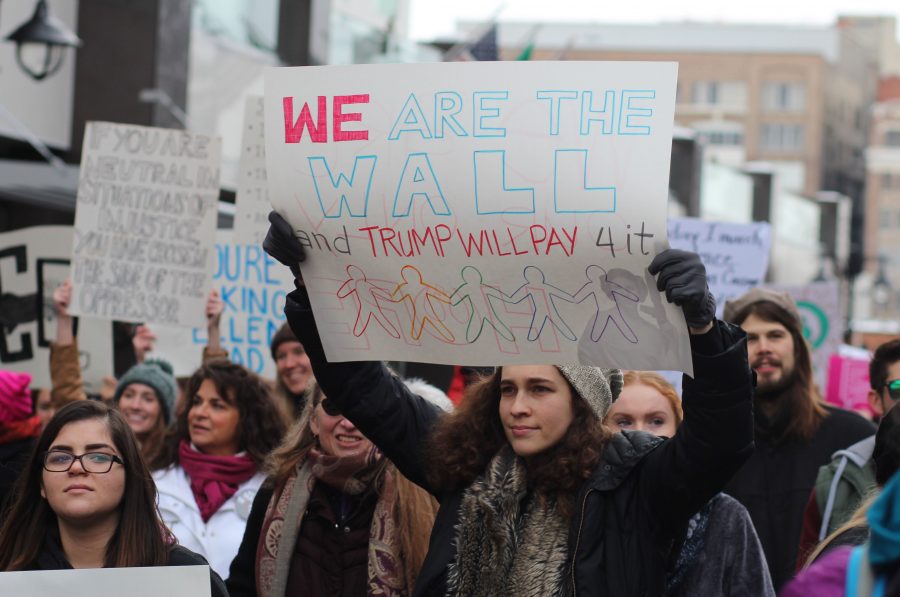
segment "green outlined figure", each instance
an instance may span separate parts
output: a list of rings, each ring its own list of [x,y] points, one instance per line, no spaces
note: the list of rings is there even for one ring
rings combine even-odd
[[[440,289],[425,282],[420,271],[415,266],[407,265],[401,269],[400,275],[403,281],[397,285],[391,295],[391,300],[398,303],[407,300],[411,309],[411,322],[410,337],[418,342],[427,324],[443,339],[450,344],[454,341],[454,336],[443,323],[435,310],[433,300],[451,305],[450,298]]]
[[[486,323],[492,327],[496,332],[508,341],[514,341],[515,337],[511,331],[500,318],[491,302],[492,297],[503,301],[509,301],[509,297],[494,287],[484,284],[483,275],[475,266],[466,266],[461,271],[462,284],[454,291],[450,298],[451,305],[455,306],[467,300],[471,311],[466,330],[466,341],[472,343],[479,339]]]
[[[606,330],[611,322],[619,330],[625,339],[632,343],[638,343],[638,338],[622,314],[618,302],[620,298],[637,303],[640,299],[637,294],[608,279],[606,270],[598,265],[589,265],[585,271],[587,282],[574,295],[575,302],[580,303],[593,296],[597,308],[591,328],[590,336],[592,341],[597,342],[601,339]]]
[[[516,304],[526,300],[530,302],[533,315],[527,338],[530,341],[538,340],[547,321],[569,340],[577,340],[576,336],[558,311],[553,298],[559,298],[568,302],[575,302],[574,297],[565,291],[546,282],[545,273],[536,266],[526,266],[523,271],[523,277],[527,281],[510,296],[510,302]]]
[[[382,311],[376,299],[381,298],[388,301],[393,301],[388,290],[380,287],[367,279],[366,274],[357,266],[351,264],[347,266],[346,271],[349,277],[337,291],[337,297],[342,299],[354,295],[358,306],[356,320],[354,325],[353,334],[358,337],[365,332],[369,323],[373,318],[389,335],[400,340],[400,334]]]

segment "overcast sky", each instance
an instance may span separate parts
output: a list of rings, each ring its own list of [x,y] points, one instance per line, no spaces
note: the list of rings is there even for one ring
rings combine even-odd
[[[775,23],[817,25],[832,24],[838,14],[869,15],[888,15],[900,19],[900,0],[754,0],[750,1],[716,0],[630,0],[623,1],[582,0],[412,0],[410,34],[414,40],[427,40],[452,36],[455,31],[455,23],[460,20],[487,20],[502,6],[500,20],[626,23],[646,23],[688,20],[710,22]]]

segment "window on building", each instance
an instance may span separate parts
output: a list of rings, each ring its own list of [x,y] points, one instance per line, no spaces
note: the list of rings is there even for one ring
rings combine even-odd
[[[806,106],[806,91],[805,84],[797,82],[770,82],[764,84],[762,92],[762,107],[764,111],[773,112],[794,112],[803,111]]]
[[[885,135],[885,146],[896,147],[900,146],[900,131],[896,130],[888,130]]]
[[[719,106],[732,111],[745,111],[747,102],[746,82],[741,81],[694,81],[691,90],[691,100],[693,104],[704,106]]]
[[[879,227],[882,229],[887,229],[891,227],[891,210],[885,209],[881,209],[879,212]]]
[[[803,125],[797,124],[762,124],[760,140],[760,147],[762,151],[794,152],[802,150],[804,145],[804,129]]]
[[[889,173],[885,173],[881,175],[881,189],[888,189],[892,188],[892,175]]]

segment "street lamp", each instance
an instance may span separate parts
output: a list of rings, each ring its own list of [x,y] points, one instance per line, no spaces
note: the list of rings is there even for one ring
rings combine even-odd
[[[57,72],[63,63],[66,47],[79,47],[82,42],[74,33],[67,29],[63,23],[50,16],[45,0],[38,0],[33,16],[26,22],[9,34],[6,39],[17,44],[16,59],[21,69],[34,79],[39,81]],[[30,67],[23,59],[23,50],[28,51],[29,46],[43,46],[44,53],[43,58],[37,68]]]
[[[887,258],[884,254],[878,256],[879,267],[877,275],[873,283],[871,296],[875,305],[882,314],[886,311],[890,300],[892,287],[890,282],[887,277],[885,269]]]

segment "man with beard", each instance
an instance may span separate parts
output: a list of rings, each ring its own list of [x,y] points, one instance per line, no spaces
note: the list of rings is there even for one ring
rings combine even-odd
[[[754,398],[756,450],[724,490],[740,501],[749,511],[766,556],[776,592],[793,576],[805,507],[820,467],[828,462],[835,451],[843,449],[874,433],[875,427],[859,415],[824,404],[813,379],[810,350],[802,334],[802,322],[796,304],[790,295],[757,287],[725,305],[724,319],[742,327],[748,334],[748,357],[757,379]]]

